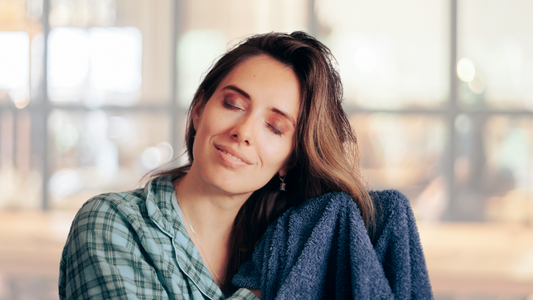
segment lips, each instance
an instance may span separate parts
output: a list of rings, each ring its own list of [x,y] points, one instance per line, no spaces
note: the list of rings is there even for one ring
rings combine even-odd
[[[252,164],[247,160],[242,156],[243,155],[238,154],[234,151],[224,146],[216,145],[214,146],[225,155],[232,160],[236,162],[239,162],[247,164]]]

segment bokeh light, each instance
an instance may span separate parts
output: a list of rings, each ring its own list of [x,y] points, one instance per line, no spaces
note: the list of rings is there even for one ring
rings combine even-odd
[[[457,74],[459,78],[463,81],[468,83],[474,80],[476,73],[475,67],[473,62],[468,58],[462,58],[457,64]]]

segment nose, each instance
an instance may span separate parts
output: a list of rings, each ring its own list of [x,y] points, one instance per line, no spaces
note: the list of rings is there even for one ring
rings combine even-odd
[[[241,143],[245,143],[247,146],[251,145],[252,137],[253,136],[254,118],[251,116],[243,116],[232,128],[230,132],[231,137],[237,142]]]

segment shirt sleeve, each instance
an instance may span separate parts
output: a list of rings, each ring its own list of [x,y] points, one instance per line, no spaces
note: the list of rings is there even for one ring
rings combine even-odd
[[[140,245],[139,240],[128,219],[117,210],[112,201],[107,201],[104,195],[89,201],[81,208],[72,224],[68,239],[64,248],[60,265],[59,292],[60,299],[142,299],[169,298],[146,254]]]

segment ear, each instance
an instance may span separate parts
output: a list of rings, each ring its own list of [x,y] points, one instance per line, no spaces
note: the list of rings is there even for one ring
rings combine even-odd
[[[291,165],[289,164],[287,164],[281,168],[278,173],[280,177],[284,177],[288,172],[291,168]]]
[[[197,130],[198,126],[198,124],[201,112],[201,109],[199,108],[200,104],[197,104],[194,108],[192,113],[193,125],[195,131]]]
[[[291,153],[291,154],[287,159],[285,163],[282,167],[278,172],[278,175],[282,177],[284,177],[295,165],[294,161],[295,161],[294,153]]]
[[[199,121],[204,108],[205,104],[202,103],[201,98],[198,99],[200,99],[193,109],[192,113],[193,125],[195,132],[197,130]]]

